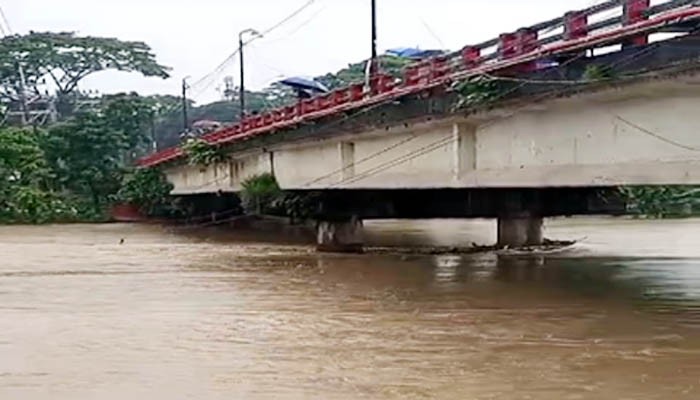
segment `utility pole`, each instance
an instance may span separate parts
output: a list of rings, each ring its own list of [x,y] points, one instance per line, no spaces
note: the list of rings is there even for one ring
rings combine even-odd
[[[371,55],[370,76],[374,76],[377,71],[377,34],[377,25],[376,4],[376,0],[371,0],[371,43]]]
[[[155,109],[154,111],[153,109],[150,115],[150,123],[151,145],[152,145],[151,152],[154,153],[158,152],[158,143],[156,135]]]
[[[188,116],[187,93],[188,86],[186,80],[187,82],[188,77],[182,78],[182,102],[183,124],[183,131],[187,132],[189,125]]]
[[[242,122],[245,116],[245,84],[244,61],[244,45],[242,37],[245,31],[239,32],[239,46],[240,68],[240,91],[239,95],[240,109],[240,114],[239,121]]]
[[[246,34],[250,34],[256,37],[262,37],[262,34],[253,29],[249,28],[239,32],[239,49],[238,47],[240,62],[240,91],[239,95],[240,109],[240,121],[244,120],[245,114],[245,83],[244,60],[244,48],[245,44],[242,37]]]
[[[29,118],[28,117],[29,113],[26,96],[26,84],[24,72],[21,64],[18,60],[16,63],[20,79],[19,84],[19,93],[18,93],[21,110],[20,109],[21,121],[21,125],[26,126],[28,122]]]

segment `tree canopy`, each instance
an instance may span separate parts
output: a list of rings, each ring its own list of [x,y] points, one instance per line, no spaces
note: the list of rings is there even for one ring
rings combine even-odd
[[[113,38],[78,36],[71,32],[32,32],[28,34],[8,36],[0,39],[0,98],[6,101],[19,101],[21,79],[20,65],[26,86],[25,90],[34,95],[45,95],[50,87],[55,89],[57,96],[63,97],[76,91],[79,83],[87,76],[105,70],[115,70],[140,73],[146,76],[168,78],[169,68],[158,63],[155,56],[147,44],[135,41],[123,41]]]

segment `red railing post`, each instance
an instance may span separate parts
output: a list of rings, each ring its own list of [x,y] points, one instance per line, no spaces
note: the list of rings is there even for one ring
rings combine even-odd
[[[364,85],[360,83],[355,83],[357,84],[353,84],[350,88],[350,101],[358,101],[363,99],[364,95]]]
[[[406,86],[412,86],[418,83],[418,67],[414,65],[410,65],[404,68],[403,75],[403,84]]]
[[[498,51],[501,59],[508,59],[513,57],[517,55],[518,47],[518,40],[516,34],[512,33],[507,33],[505,34],[501,34],[499,38],[499,46]]]
[[[430,75],[429,80],[433,81],[441,78],[449,73],[448,61],[447,57],[443,56],[436,56],[430,60]]]
[[[518,56],[536,51],[539,46],[538,39],[538,32],[527,28],[523,28],[518,30],[516,34],[517,46],[517,54]],[[533,71],[537,69],[537,62],[533,61],[525,64],[521,67],[525,71]]]
[[[586,14],[576,11],[572,11],[566,13],[564,17],[564,39],[567,40],[579,39],[588,35],[588,17]]]
[[[467,46],[462,49],[462,58],[464,66],[468,69],[472,68],[480,64],[481,60],[481,50],[477,47],[471,46]]]
[[[630,25],[648,19],[646,12],[650,7],[650,0],[625,0],[623,7],[623,25]],[[634,46],[640,46],[648,44],[648,35],[643,35],[632,38],[622,45],[623,47]]]

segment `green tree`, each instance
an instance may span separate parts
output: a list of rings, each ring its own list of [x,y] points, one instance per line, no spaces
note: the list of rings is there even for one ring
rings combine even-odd
[[[150,216],[168,216],[174,214],[178,208],[170,195],[173,188],[172,184],[169,183],[162,171],[156,168],[147,168],[145,169],[138,169],[126,175],[121,187],[117,195],[118,201],[137,205],[141,211]]]
[[[322,83],[331,89],[335,89],[355,83],[360,83],[364,82],[366,73],[367,61],[350,64],[345,68],[334,73],[329,73],[325,75],[317,77],[316,80]],[[413,62],[413,60],[389,55],[384,55],[379,57],[379,62],[382,72],[388,74],[397,78],[402,77],[403,71],[405,67]]]
[[[225,154],[219,147],[210,144],[200,139],[189,139],[185,144],[182,145],[182,149],[187,156],[189,165],[195,165],[206,166],[224,161],[226,158]]]
[[[147,76],[168,78],[168,68],[158,63],[149,46],[142,42],[122,41],[114,38],[88,37],[77,36],[71,32],[32,32],[25,35],[8,36],[0,39],[0,99],[16,103],[19,99],[21,78],[19,71],[21,66],[23,71],[27,90],[37,95],[43,95],[49,82],[55,87],[60,109],[64,114],[70,112],[73,98],[81,81],[89,75],[106,70],[115,70],[140,73]]]
[[[109,201],[110,197],[118,191],[123,173],[122,169],[124,152],[129,149],[129,138],[122,130],[116,129],[102,116],[94,113],[87,113],[76,116],[65,122],[53,126],[49,129],[44,141],[44,147],[49,164],[55,172],[57,177],[56,182],[62,188],[89,200],[92,208],[92,212],[98,215],[102,213]]]
[[[243,206],[247,212],[257,214],[274,213],[276,204],[282,194],[282,192],[274,176],[267,173],[251,177],[242,182],[242,189],[241,196]]]
[[[74,218],[74,210],[70,207],[55,193],[50,190],[47,183],[53,179],[53,174],[45,160],[43,151],[40,146],[39,134],[32,130],[25,130],[9,128],[0,130],[0,222],[21,223],[37,223],[50,221],[58,219],[65,220]]]
[[[28,186],[32,186],[42,184],[51,177],[49,168],[46,162],[36,134],[30,130],[11,128],[0,129],[0,182],[4,183],[0,188],[6,188],[11,184]]]
[[[101,113],[107,125],[113,129],[122,131],[125,136],[125,146],[128,151],[124,158],[125,163],[130,163],[136,158],[144,155],[148,153],[151,140],[153,125],[155,123],[156,113],[159,106],[153,98],[146,97],[142,97],[135,93],[123,94],[103,96],[101,103]]]

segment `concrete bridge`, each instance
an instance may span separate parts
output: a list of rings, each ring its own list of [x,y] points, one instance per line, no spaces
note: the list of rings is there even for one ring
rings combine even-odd
[[[400,80],[378,73],[367,88],[360,84],[251,118],[202,138],[227,152],[226,161],[207,166],[189,165],[182,150],[175,147],[142,160],[142,167],[162,167],[175,188],[173,194],[186,196],[235,195],[245,180],[262,173],[272,173],[284,191],[320,191],[324,197],[318,212],[320,249],[349,250],[360,248],[363,218],[450,218],[489,217],[498,219],[498,241],[505,246],[542,243],[542,219],[549,216],[619,212],[621,207],[600,195],[620,185],[700,184],[700,63],[700,5],[695,1],[666,1],[652,6],[648,0],[615,0],[507,34],[444,57],[435,58],[410,66]]]

